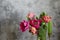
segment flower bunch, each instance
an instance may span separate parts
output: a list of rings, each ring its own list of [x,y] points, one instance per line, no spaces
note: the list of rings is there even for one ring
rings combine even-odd
[[[42,14],[39,15],[39,17],[36,17],[36,15],[33,12],[28,13],[27,18],[28,20],[26,21],[26,20],[24,20],[22,22],[20,22],[20,28],[22,32],[25,32],[26,30],[29,29],[29,32],[32,33],[33,35],[36,34],[37,36],[40,37],[40,40],[45,40],[46,39],[46,36],[44,37],[44,35],[46,35],[46,30],[48,30],[48,34],[50,36],[51,33],[52,33],[52,27],[51,27],[51,17],[46,14],[46,13],[42,12]],[[48,26],[50,26],[48,27]],[[45,33],[45,34],[44,33]],[[44,34],[44,35],[43,34]]]

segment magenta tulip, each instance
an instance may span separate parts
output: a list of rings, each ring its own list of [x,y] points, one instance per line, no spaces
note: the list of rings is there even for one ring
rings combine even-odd
[[[42,21],[41,20],[33,19],[35,20],[30,20],[29,22],[31,26],[36,27],[34,28],[38,29]]]
[[[22,31],[22,32],[26,31],[29,27],[29,23],[27,21],[23,20],[20,24],[20,28]]]

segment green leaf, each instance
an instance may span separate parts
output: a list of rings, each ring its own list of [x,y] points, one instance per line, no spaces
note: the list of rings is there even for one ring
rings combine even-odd
[[[42,15],[45,16],[47,14],[44,12],[42,12]]]
[[[41,17],[44,15],[40,14],[39,18],[43,18]]]
[[[47,25],[45,25],[47,24],[43,25],[43,27],[46,31],[47,29]]]
[[[47,24],[45,22],[41,22],[43,23],[41,24],[43,28],[43,29],[47,30]]]
[[[50,37],[52,33],[52,22],[50,22],[52,21],[48,22],[48,36]]]
[[[44,12],[42,12],[39,17],[39,18],[43,18],[41,17],[46,15],[46,13]]]
[[[42,26],[45,25],[45,22],[42,22]]]
[[[43,27],[43,25],[42,25],[39,30],[38,38],[39,36],[40,38],[40,40],[46,40],[46,31]]]
[[[37,17],[36,15],[36,19],[40,19]]]
[[[27,17],[28,21],[29,20],[31,19]]]

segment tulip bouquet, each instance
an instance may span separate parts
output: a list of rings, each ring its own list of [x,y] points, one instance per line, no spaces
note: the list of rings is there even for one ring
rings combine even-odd
[[[46,40],[46,34],[48,30],[48,35],[49,39],[52,33],[52,24],[51,17],[49,16],[44,12],[42,12],[39,16],[38,18],[34,13],[30,12],[30,14],[29,12],[27,16],[27,20],[28,21],[24,20],[21,22],[20,23],[20,29],[23,33],[24,32],[28,29],[29,32],[33,35],[37,35],[37,40]]]

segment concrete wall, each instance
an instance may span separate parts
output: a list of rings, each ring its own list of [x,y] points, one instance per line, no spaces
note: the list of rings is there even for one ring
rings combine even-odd
[[[19,30],[19,21],[20,23],[23,19],[27,19],[25,18],[28,12],[35,12],[36,15],[38,15],[42,12],[44,11],[45,12],[52,17],[53,25],[53,34],[51,38],[51,40],[59,40],[60,36],[60,35],[57,34],[60,34],[59,27],[60,23],[59,19],[60,21],[60,15],[59,17],[60,13],[60,1],[58,0],[0,0],[0,40],[36,40],[36,36],[33,36],[27,31],[23,33]],[[48,40],[48,36],[47,39]]]

